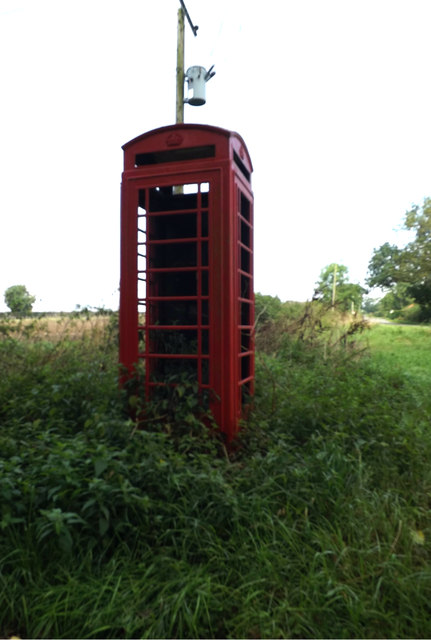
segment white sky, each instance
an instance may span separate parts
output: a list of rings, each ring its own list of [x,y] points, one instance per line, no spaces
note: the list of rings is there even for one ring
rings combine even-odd
[[[207,85],[207,104],[203,107],[185,106],[185,121],[210,124],[238,131],[247,144],[254,165],[253,184],[255,199],[255,290],[287,300],[309,300],[322,267],[334,261],[348,266],[351,281],[363,282],[373,249],[387,241],[400,243],[403,237],[392,230],[400,226],[405,211],[431,194],[431,97],[430,64],[431,0],[186,0],[187,9],[199,30],[196,39],[186,23],[186,65],[214,66],[217,74]],[[23,284],[38,298],[33,310],[73,310],[76,305],[118,307],[120,226],[120,188],[124,143],[147,130],[175,123],[176,22],[179,0],[0,0],[1,117],[0,122],[0,311],[7,310],[2,294],[10,285]]]

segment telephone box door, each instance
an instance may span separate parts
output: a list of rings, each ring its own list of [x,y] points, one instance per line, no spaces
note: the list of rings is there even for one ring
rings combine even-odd
[[[215,303],[221,292],[216,273],[221,267],[221,256],[217,255],[217,247],[220,201],[219,172],[215,171],[196,175],[176,175],[174,181],[168,176],[155,180],[139,179],[123,186],[123,215],[128,218],[127,236],[123,234],[123,270],[133,274],[130,278],[130,287],[121,288],[122,332],[133,338],[120,344],[120,361],[132,371],[136,364],[136,357],[145,364],[145,389],[148,400],[156,388],[182,379],[197,382],[202,396],[216,415],[220,413],[216,396],[221,387],[220,359],[222,355],[216,345],[222,337],[214,335],[213,327],[221,324],[221,308]]]

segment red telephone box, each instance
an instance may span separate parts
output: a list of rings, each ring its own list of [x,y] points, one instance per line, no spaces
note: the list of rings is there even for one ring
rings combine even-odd
[[[121,224],[120,349],[120,362],[132,373],[140,360],[145,364],[144,386],[147,399],[151,398],[158,387],[174,383],[177,377],[185,374],[198,383],[200,392],[207,390],[209,406],[220,429],[230,441],[237,431],[244,408],[253,392],[254,366],[253,326],[254,322],[253,265],[253,197],[251,189],[252,164],[244,141],[237,133],[206,125],[179,124],[156,129],[138,137],[124,145],[124,168],[122,184]]]

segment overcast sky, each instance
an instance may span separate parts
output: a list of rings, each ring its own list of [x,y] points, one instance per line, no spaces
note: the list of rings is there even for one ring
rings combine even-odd
[[[207,104],[202,107],[185,106],[185,121],[210,124],[237,131],[245,139],[254,165],[253,186],[255,197],[255,290],[287,300],[309,300],[322,268],[335,261],[348,267],[351,281],[363,283],[373,249],[387,241],[401,243],[399,228],[406,210],[431,195],[431,98],[430,65],[431,0],[186,0],[187,9],[199,30],[196,39],[186,24],[186,65],[215,66],[216,76],[207,84]],[[34,310],[73,310],[76,305],[118,308],[120,226],[120,188],[124,143],[147,130],[175,123],[176,23],[179,0],[0,0],[1,117],[0,124],[0,310],[6,310],[2,295],[9,286],[23,283],[37,299]]]

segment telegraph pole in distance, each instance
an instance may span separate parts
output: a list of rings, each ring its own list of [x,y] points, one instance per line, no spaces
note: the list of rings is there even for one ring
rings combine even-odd
[[[332,310],[334,310],[335,306],[336,293],[337,279],[337,271],[338,265],[334,264],[333,278],[332,297]]]
[[[179,124],[184,122],[184,34],[184,11],[181,6],[178,10],[177,43],[177,56],[176,79],[176,123]]]
[[[184,0],[180,0],[181,6],[178,10],[177,43],[177,56],[176,79],[176,123],[179,124],[184,122],[184,61],[185,39],[185,32],[184,25],[186,16],[194,35],[197,35],[198,26],[194,25],[192,21],[185,5]]]

